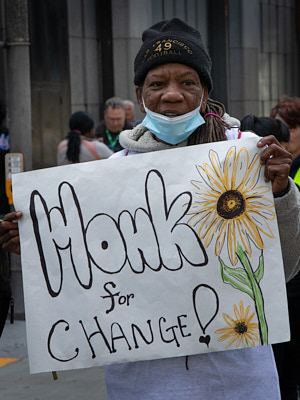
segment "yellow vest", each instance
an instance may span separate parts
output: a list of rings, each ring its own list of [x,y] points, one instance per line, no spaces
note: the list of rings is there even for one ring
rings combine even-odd
[[[300,186],[300,167],[297,171],[297,172],[293,180],[294,180],[295,183],[299,186]]]

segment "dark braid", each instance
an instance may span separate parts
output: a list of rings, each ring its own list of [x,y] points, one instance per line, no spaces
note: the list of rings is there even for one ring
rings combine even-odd
[[[81,142],[80,134],[76,131],[71,131],[69,132],[67,137],[68,141],[67,154],[66,152],[67,158],[67,159],[73,163],[77,163],[79,162],[79,158]]]
[[[221,119],[212,115],[210,115],[205,118],[206,123],[202,125],[192,134],[188,140],[188,145],[194,145],[203,143],[207,143],[220,141],[227,140],[225,132],[228,127],[226,123]],[[213,100],[209,98],[207,102],[204,115],[208,113],[213,113],[218,115],[221,117],[225,114],[226,110],[223,104],[217,101]]]

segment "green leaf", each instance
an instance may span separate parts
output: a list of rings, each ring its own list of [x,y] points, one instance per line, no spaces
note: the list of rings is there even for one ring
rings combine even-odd
[[[229,284],[235,288],[247,294],[253,299],[253,295],[248,277],[245,271],[241,268],[233,268],[226,266],[222,259],[220,257],[219,260],[220,262],[221,276],[224,282]]]
[[[263,278],[264,272],[264,264],[263,251],[261,255],[259,258],[259,264],[257,269],[254,274],[255,274],[255,277],[258,283],[260,283],[261,279]]]

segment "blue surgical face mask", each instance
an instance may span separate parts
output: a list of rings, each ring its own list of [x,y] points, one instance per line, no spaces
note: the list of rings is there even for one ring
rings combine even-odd
[[[188,113],[175,117],[168,117],[164,115],[156,113],[148,109],[145,105],[143,100],[144,108],[146,112],[146,116],[142,122],[142,125],[149,129],[156,137],[165,142],[170,144],[175,145],[182,142],[188,138],[198,127],[205,123],[205,121],[200,113],[201,102],[202,104],[203,93],[199,107]]]

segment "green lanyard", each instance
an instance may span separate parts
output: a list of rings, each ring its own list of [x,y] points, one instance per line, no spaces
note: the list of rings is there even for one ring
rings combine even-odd
[[[119,132],[115,138],[116,139],[112,139],[112,137],[109,131],[107,130],[109,129],[106,129],[106,133],[110,146],[108,146],[112,149],[114,149],[114,148],[118,141],[120,132]]]

